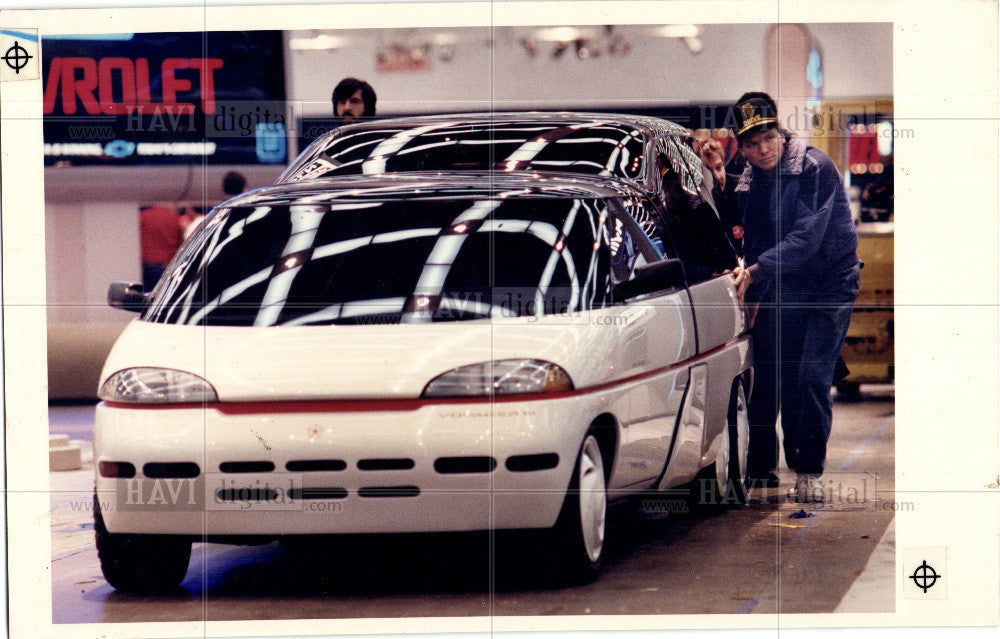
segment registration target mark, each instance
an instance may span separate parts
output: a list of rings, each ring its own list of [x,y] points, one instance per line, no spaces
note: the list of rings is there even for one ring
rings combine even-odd
[[[913,580],[917,587],[922,589],[926,593],[929,589],[933,587],[942,576],[937,573],[933,567],[928,565],[925,559],[909,578]]]
[[[900,567],[901,577],[905,580],[906,586],[903,590],[903,598],[908,599],[931,600],[948,600],[948,555],[946,547],[926,547],[924,548],[904,548],[902,554],[902,561]]]
[[[40,76],[39,49],[39,41],[36,29],[5,29],[0,31],[0,80],[5,82],[22,80],[37,80]]]
[[[19,74],[21,70],[27,66],[29,61],[33,58],[20,44],[16,39],[14,43],[6,52],[3,59],[6,64],[15,71],[15,74]]]

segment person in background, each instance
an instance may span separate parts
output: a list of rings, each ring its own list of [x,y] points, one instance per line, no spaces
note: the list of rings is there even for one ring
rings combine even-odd
[[[673,245],[684,266],[685,274],[690,283],[697,283],[718,275],[730,272],[738,266],[731,243],[720,237],[720,220],[710,202],[701,196],[688,193],[682,185],[682,180],[667,156],[660,154],[657,159],[661,175],[663,210],[663,221],[670,230],[670,237],[662,240],[668,245]]]
[[[166,266],[173,257],[183,240],[183,222],[176,208],[165,204],[152,205],[140,208],[140,243],[143,289],[150,292],[162,275]]]
[[[239,171],[230,171],[225,174],[222,183],[223,191],[227,199],[243,193],[246,189],[246,178]],[[185,240],[194,234],[206,215],[199,210],[188,207],[185,212],[190,218],[183,231],[183,237]]]
[[[730,117],[742,156],[747,163],[734,188],[737,213],[743,221],[745,267],[733,273],[738,290],[750,302],[760,304],[752,330],[755,370],[753,391],[748,408],[750,427],[748,482],[777,486],[778,449],[775,423],[780,408],[785,461],[798,476],[789,496],[800,503],[824,501],[822,477],[832,420],[831,386],[858,290],[860,267],[857,251],[858,239],[841,176],[830,157],[795,137],[779,126],[776,103],[766,93],[752,92],[743,95],[731,109]]]
[[[340,81],[334,89],[332,95],[333,114],[338,120],[337,125],[352,124],[363,118],[372,118],[375,114],[377,97],[375,91],[367,82],[354,78],[347,77]]]
[[[742,258],[743,252],[743,233],[742,220],[736,206],[734,189],[739,178],[739,174],[728,174],[728,167],[726,163],[725,150],[719,141],[711,137],[694,139],[693,148],[712,175],[713,179],[712,195],[725,230],[733,246]]]
[[[229,171],[224,176],[222,184],[223,190],[228,199],[229,198],[242,193],[246,190],[246,179],[242,174],[237,171]]]
[[[714,182],[713,189],[721,189],[725,188],[726,181],[725,168],[725,152],[720,142],[714,138],[709,137],[694,137],[692,141],[692,147],[704,164],[712,174]]]
[[[204,211],[201,207],[185,206],[181,209],[180,218],[180,222],[182,229],[182,234],[183,240],[187,240],[194,230],[200,223],[204,215]]]

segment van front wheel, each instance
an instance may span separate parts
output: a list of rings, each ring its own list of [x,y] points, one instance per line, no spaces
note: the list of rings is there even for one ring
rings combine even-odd
[[[603,456],[595,433],[592,429],[586,435],[580,449],[562,509],[556,524],[551,531],[551,550],[562,578],[573,583],[585,583],[597,578],[603,560],[607,509],[607,492]]]
[[[95,495],[94,510],[96,544],[102,572],[109,584],[119,591],[139,593],[162,592],[178,587],[186,574],[193,544],[189,539],[170,535],[149,535],[110,533],[106,528],[100,508]]]

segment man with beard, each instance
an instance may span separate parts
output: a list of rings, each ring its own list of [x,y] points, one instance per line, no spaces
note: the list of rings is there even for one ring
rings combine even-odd
[[[363,118],[372,118],[375,114],[377,96],[373,89],[367,82],[354,78],[349,77],[340,81],[333,91],[332,96],[333,112],[338,121],[337,125],[353,124]]]

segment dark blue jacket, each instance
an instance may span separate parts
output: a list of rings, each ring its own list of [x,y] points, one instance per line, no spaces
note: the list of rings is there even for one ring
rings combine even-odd
[[[827,276],[857,264],[858,236],[850,211],[843,181],[833,161],[824,153],[793,136],[788,140],[781,162],[776,188],[780,188],[778,199],[776,244],[759,255],[753,272],[756,289],[773,288],[777,278],[798,287],[822,286]],[[743,172],[735,189],[738,209],[742,219],[746,222],[747,208],[754,182],[754,169],[748,165]]]

